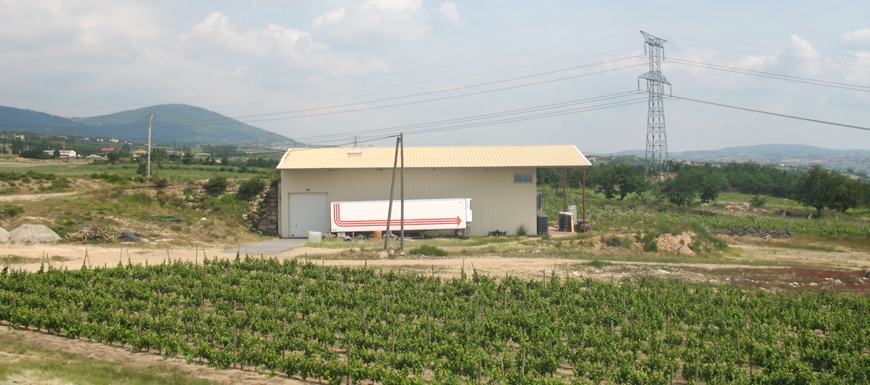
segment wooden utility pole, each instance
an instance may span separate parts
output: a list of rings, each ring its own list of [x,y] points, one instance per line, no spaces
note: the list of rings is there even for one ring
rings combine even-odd
[[[390,233],[390,226],[394,191],[396,174],[397,166],[399,155],[399,148],[401,141],[401,136],[397,137],[395,154],[394,159],[394,164],[393,168],[389,201],[387,218],[386,229],[384,236],[384,249],[387,250],[389,241]]]
[[[151,179],[151,149],[152,143],[151,145],[152,129],[152,120],[155,116],[153,113],[149,112],[146,116],[149,122],[148,135],[147,163],[146,170],[147,179]]]
[[[400,143],[401,141],[401,166],[400,189],[400,250],[404,252],[404,232],[405,228],[404,215],[405,202],[404,193],[404,148],[403,133],[400,133],[399,138]]]

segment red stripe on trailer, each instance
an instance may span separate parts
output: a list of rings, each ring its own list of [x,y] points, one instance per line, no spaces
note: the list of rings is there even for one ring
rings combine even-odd
[[[334,221],[337,226],[351,228],[356,227],[387,226],[387,220],[342,220],[340,212],[340,204],[335,203],[334,205]],[[454,218],[435,218],[413,219],[406,219],[403,223],[407,226],[430,225],[442,225],[453,224],[460,225],[462,221],[461,217],[458,216]],[[401,226],[402,222],[400,218],[399,220],[390,220],[390,226]]]

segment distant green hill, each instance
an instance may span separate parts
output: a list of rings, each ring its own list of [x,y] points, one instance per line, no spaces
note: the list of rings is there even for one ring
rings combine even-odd
[[[787,157],[793,157],[827,155],[862,154],[870,154],[870,151],[861,149],[841,150],[829,149],[806,145],[792,144],[764,144],[766,145],[745,146],[724,148],[717,150],[690,151],[680,152],[670,152],[669,157],[677,159],[689,159],[698,160],[723,157],[750,156]],[[644,150],[630,150],[611,154],[614,155],[635,155],[641,157],[645,156]]]
[[[34,111],[0,106],[0,130],[11,131],[21,130],[58,135],[63,134],[91,137],[104,137],[139,143],[147,142],[148,112],[155,113],[155,118],[152,122],[152,142],[165,145],[178,144],[198,145],[205,144],[225,144],[256,145],[279,144],[289,147],[297,146],[301,144],[284,136],[255,127],[202,108],[180,104],[168,104],[148,107],[101,116],[69,119]]]
[[[75,122],[69,119],[36,111],[0,106],[0,130],[5,131],[28,131],[44,133],[55,133],[54,129],[79,128],[85,128],[86,126],[80,123]]]

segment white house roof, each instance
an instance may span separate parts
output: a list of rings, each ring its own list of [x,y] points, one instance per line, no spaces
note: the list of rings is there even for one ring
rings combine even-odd
[[[404,152],[404,164],[406,168],[497,168],[520,167],[584,167],[592,165],[583,154],[573,145],[552,145],[550,146],[485,146],[463,147],[405,147]],[[295,148],[287,151],[276,169],[282,170],[305,169],[375,169],[392,168],[394,160],[395,147],[368,148]]]

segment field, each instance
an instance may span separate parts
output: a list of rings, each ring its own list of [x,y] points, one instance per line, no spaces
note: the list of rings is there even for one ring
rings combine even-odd
[[[676,378],[693,383],[859,383],[870,373],[865,314],[870,308],[868,298],[822,293],[777,293],[726,286],[694,285],[652,278],[611,284],[544,274],[540,280],[490,277],[471,270],[451,279],[415,274],[399,274],[366,268],[328,267],[291,260],[240,258],[206,262],[202,265],[180,262],[150,266],[120,264],[112,268],[6,273],[0,283],[0,318],[14,326],[80,338],[209,363],[219,368],[242,367],[304,379],[325,379],[331,383],[372,381],[386,384],[487,382],[496,383],[552,382],[666,384]]]
[[[236,199],[231,188],[221,196],[207,196],[199,181],[213,175],[215,165],[180,170],[164,188],[134,181],[135,169],[122,166],[47,164],[14,167],[0,162],[0,172],[32,172],[26,181],[17,178],[0,197],[0,225],[9,230],[22,223],[43,223],[63,234],[90,227],[140,229],[148,243],[64,241],[56,245],[4,245],[0,265],[8,267],[0,278],[0,320],[9,328],[0,332],[0,352],[22,365],[0,367],[0,380],[39,383],[55,378],[74,383],[100,383],[82,372],[64,368],[62,362],[83,362],[91,345],[136,362],[116,370],[140,382],[195,383],[199,381],[270,383],[321,381],[332,383],[590,383],[602,384],[739,383],[864,383],[870,364],[866,314],[870,307],[870,247],[866,209],[809,217],[815,212],[786,199],[768,198],[762,206],[752,206],[753,196],[728,192],[710,204],[684,208],[662,203],[649,194],[614,201],[588,191],[590,232],[563,237],[497,237],[407,240],[407,250],[424,245],[446,250],[447,257],[381,253],[382,241],[368,240],[311,244],[267,258],[226,253],[224,249],[273,239],[250,232],[242,214],[251,214],[257,203]],[[562,208],[561,191],[543,187],[545,211],[553,218]],[[90,370],[111,377],[112,353],[105,353]],[[580,191],[569,190],[569,204],[580,204]],[[139,360],[166,355],[170,364]],[[237,183],[253,174],[227,173]]]

